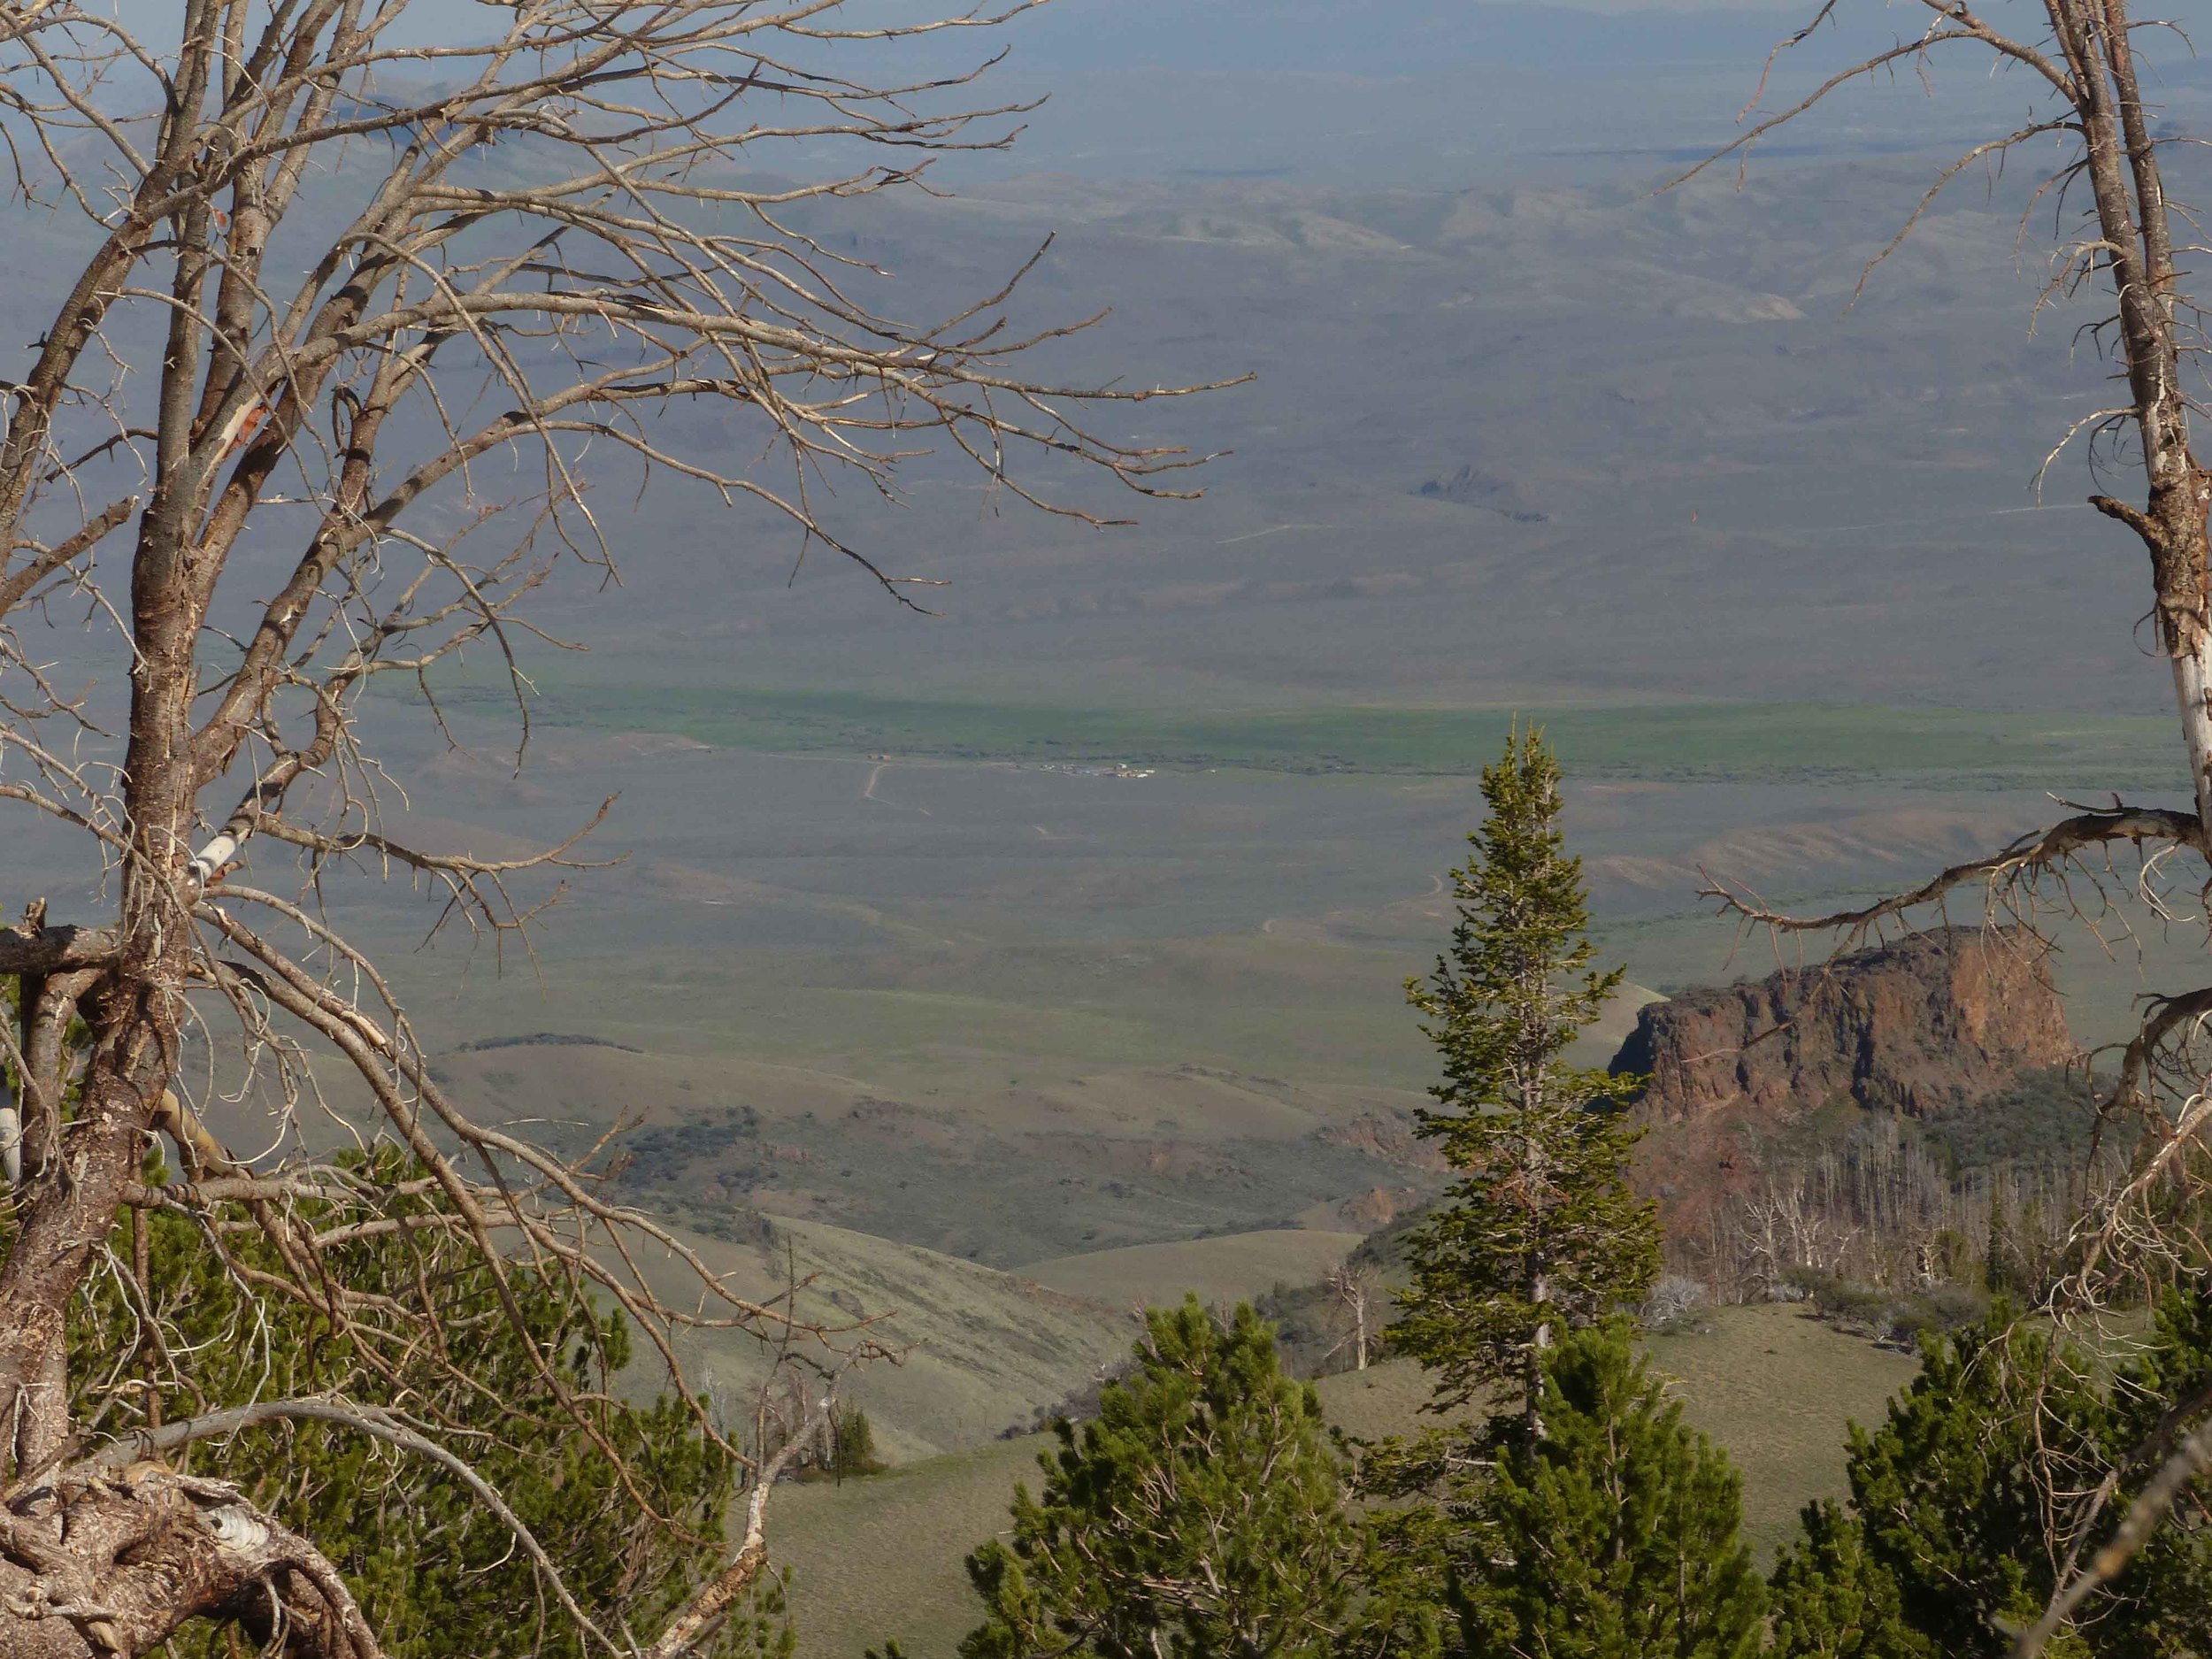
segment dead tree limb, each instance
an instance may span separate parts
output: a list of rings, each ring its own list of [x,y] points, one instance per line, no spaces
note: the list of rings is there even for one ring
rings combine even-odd
[[[2034,21],[2029,34],[2001,29],[1970,0],[1922,0],[1925,27],[1879,51],[1818,73],[1810,90],[1774,110],[1761,108],[1778,59],[1806,51],[1840,1],[1824,0],[1770,54],[1736,139],[1666,186],[1674,188],[1731,156],[1741,164],[1758,142],[1870,78],[1901,65],[1921,71],[1963,57],[1983,68],[2026,71],[2032,99],[2029,113],[1970,146],[1939,175],[1862,271],[1858,287],[1921,226],[1946,188],[1976,163],[1997,164],[2044,140],[2055,143],[2055,163],[2041,166],[2030,205],[2086,196],[2079,229],[2062,233],[2036,309],[2055,299],[2091,299],[2127,389],[2125,403],[2075,421],[2037,472],[2038,483],[2069,442],[2087,432],[2092,450],[2122,434],[2134,442],[2109,456],[2137,486],[2093,495],[2089,504],[2136,537],[2148,557],[2150,614],[2172,680],[2190,806],[2088,810],[1901,892],[1824,915],[1784,914],[1729,882],[1709,879],[1701,894],[1743,924],[1783,934],[1830,933],[1852,945],[1883,927],[1906,927],[1970,889],[2033,932],[2060,915],[2093,921],[2116,905],[2138,902],[2161,929],[2179,919],[2166,887],[2177,863],[2196,863],[2194,924],[2212,937],[2212,473],[2193,452],[2191,420],[2204,409],[2202,314],[2188,291],[2161,157],[2181,135],[2159,132],[2145,98],[2136,34],[2164,24],[2131,18],[2126,0],[2046,0],[2019,14]],[[2101,1134],[2125,1118],[2140,1141],[2127,1178],[2096,1195],[2074,1223],[2069,1261],[2046,1310],[2061,1317],[2097,1311],[2108,1285],[2149,1266],[2200,1274],[2212,1265],[2180,1200],[2202,1196],[2212,1113],[2212,1056],[2202,1041],[2212,988],[2153,999],[2133,1039],[2120,1048],[2118,1078],[2101,1102]],[[2182,1440],[2143,1489],[2111,1542],[2070,1579],[2082,1540],[2121,1488],[2117,1477],[2085,1491],[2047,1494],[2051,1560],[2069,1563],[2041,1619],[2017,1638],[2016,1659],[2030,1659],[2081,1617],[2212,1454],[2212,1426],[2170,1425]],[[2130,843],[2140,860],[2131,881],[2087,855]]]
[[[242,1292],[314,1310],[369,1386],[437,1346],[435,1290],[368,1293],[345,1280],[345,1251],[378,1238],[480,1263],[548,1394],[619,1470],[588,1396],[528,1332],[524,1297],[601,1298],[662,1362],[696,1427],[746,1472],[751,1504],[738,1555],[649,1648],[671,1659],[721,1620],[759,1571],[772,1459],[717,1425],[678,1356],[685,1331],[735,1330],[828,1375],[875,1351],[870,1322],[807,1319],[795,1298],[741,1295],[670,1228],[607,1197],[604,1148],[569,1159],[479,1121],[439,1083],[389,979],[325,919],[328,883],[395,872],[442,891],[445,924],[525,944],[592,828],[518,858],[426,849],[386,820],[364,703],[388,675],[406,675],[449,741],[436,677],[474,647],[503,670],[527,747],[531,597],[563,560],[614,568],[617,547],[592,495],[611,477],[765,511],[903,603],[933,581],[840,534],[818,503],[841,480],[895,500],[912,460],[935,449],[1016,499],[1096,524],[1114,521],[1071,480],[1102,480],[1140,498],[1181,497],[1198,457],[1119,435],[1131,409],[1190,388],[1041,377],[1033,350],[1090,324],[1026,315],[1023,260],[985,298],[915,317],[872,265],[835,250],[808,217],[918,183],[936,157],[1010,142],[1022,109],[979,97],[977,76],[902,73],[901,42],[1003,23],[1035,0],[894,24],[850,15],[843,0],[532,0],[480,8],[473,42],[430,47],[419,27],[445,0],[181,0],[140,29],[110,6],[0,4],[1,182],[66,256],[33,293],[44,323],[0,392],[0,801],[64,827],[81,850],[71,890],[105,895],[96,913],[32,917],[0,936],[19,1015],[0,1048],[16,1083],[0,1114],[0,1651],[32,1656],[147,1652],[200,1620],[300,1659],[375,1659],[379,1645],[328,1560],[227,1487],[176,1475],[157,1461],[228,1417],[157,1421],[146,1377],[72,1374],[68,1315],[137,1215],[182,1217]],[[403,1155],[353,1166],[244,1151],[211,1135],[183,1065],[221,1036],[239,1098],[267,1105],[276,1141],[307,1106],[341,1113],[315,1066],[334,1064],[370,1106],[351,1126],[363,1146]],[[369,1401],[284,1407],[432,1460],[499,1513],[461,1449]],[[703,406],[742,434],[719,454],[672,443],[653,417]],[[549,1600],[603,1647],[614,1644],[518,1525]],[[763,147],[844,157],[795,182],[763,183]],[[24,641],[65,595],[83,626],[34,656]],[[190,1365],[153,1330],[142,1348],[180,1389]],[[86,1452],[92,1425],[154,1459]],[[671,1256],[692,1285],[672,1295],[646,1264]],[[59,689],[54,648],[87,693]],[[149,1179],[157,1148],[183,1179]]]

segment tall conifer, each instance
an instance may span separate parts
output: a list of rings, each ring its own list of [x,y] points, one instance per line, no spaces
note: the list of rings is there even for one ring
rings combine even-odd
[[[1485,1399],[1532,1436],[1540,1437],[1544,1356],[1564,1334],[1642,1296],[1656,1276],[1660,1259],[1655,1208],[1632,1194],[1624,1173],[1633,1138],[1620,1107],[1640,1081],[1567,1064],[1569,1046],[1599,1017],[1624,975],[1594,969],[1581,862],[1564,852],[1559,765],[1539,730],[1516,728],[1501,759],[1481,773],[1488,818],[1470,838],[1473,856],[1453,874],[1459,914],[1449,948],[1426,981],[1409,980],[1406,991],[1444,1065],[1421,1132],[1437,1140],[1458,1177],[1440,1209],[1409,1240],[1412,1279],[1391,1344],[1434,1372],[1440,1409]]]

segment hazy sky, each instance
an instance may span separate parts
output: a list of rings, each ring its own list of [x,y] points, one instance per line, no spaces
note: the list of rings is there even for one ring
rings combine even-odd
[[[1486,30],[1486,14],[1508,11],[1576,16],[1718,12],[1767,14],[1778,21],[1813,7],[1786,0],[1532,0],[1505,5],[1468,0],[1055,0],[1018,24],[1019,37],[1061,50],[1090,46],[1119,54],[1141,41],[1147,56],[1165,52],[1257,63],[1294,54],[1318,70],[1332,67],[1344,50],[1365,58],[1377,49],[1440,48],[1454,54],[1476,50]],[[426,39],[459,42],[488,34],[499,12],[483,0],[413,0],[409,26]],[[132,27],[153,33],[182,13],[181,0],[79,0],[89,9],[111,9]],[[953,7],[918,0],[855,0],[856,12],[934,16]],[[1892,27],[1911,27],[1916,8],[1862,0],[1857,11],[1889,13]]]
[[[1265,174],[1304,181],[1460,188],[1499,176],[1660,166],[1728,138],[1770,46],[1813,10],[1811,0],[1592,0],[1477,4],[1470,0],[1056,0],[1002,31],[954,32],[875,49],[902,76],[964,69],[1003,43],[1011,50],[993,89],[1009,101],[1050,95],[1015,155],[956,164],[960,175],[1036,170],[1140,176]],[[1932,106],[1912,76],[1855,88],[1770,155],[1873,153],[1984,135],[1993,119],[2015,120],[2038,91],[2025,73],[1992,76],[1980,55],[1960,52]],[[1785,58],[1771,88],[1770,104],[1832,68],[1924,27],[1926,12],[1910,0],[1843,0],[1835,25]],[[2189,121],[2212,108],[2212,75],[2172,45],[2153,54],[2168,115]],[[500,15],[480,0],[416,0],[410,17],[424,38],[455,43],[487,35]],[[151,37],[180,14],[180,0],[105,0]],[[930,16],[966,0],[854,0],[849,17]],[[2041,7],[2032,0],[1988,0],[1994,17],[2027,36],[2039,33]],[[763,157],[764,165],[799,165],[801,158]],[[2184,18],[2212,0],[2188,0]]]

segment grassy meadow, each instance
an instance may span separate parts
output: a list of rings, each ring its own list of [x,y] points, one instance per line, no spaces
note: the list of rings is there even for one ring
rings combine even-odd
[[[1020,1269],[1021,1275],[1049,1288],[1110,1306],[1172,1306],[1187,1291],[1211,1307],[1255,1299],[1282,1285],[1295,1286],[1318,1282],[1356,1249],[1365,1235],[1358,1233],[1300,1229],[1280,1229],[1194,1240],[1144,1244],[1048,1260]]]
[[[1947,788],[2134,787],[2167,781],[2173,771],[2171,721],[2156,716],[2038,713],[1801,703],[1550,704],[1538,698],[1525,706],[1438,707],[1349,703],[1217,709],[1078,704],[666,682],[641,664],[633,679],[541,678],[536,718],[557,727],[664,733],[721,749],[1022,763],[1236,769],[1307,774],[1471,775],[1495,756],[1516,718],[1540,723],[1573,777],[1678,781],[1839,782],[1878,779]],[[507,695],[488,685],[457,687],[462,703],[494,703]]]
[[[977,1616],[960,1564],[967,1552],[1003,1526],[1011,1486],[1032,1478],[1050,1437],[1034,1434],[902,1466],[867,1479],[783,1489],[772,1508],[772,1555],[793,1571],[792,1599],[802,1659],[859,1659],[864,1648],[895,1637],[913,1659],[948,1659]],[[1674,1379],[1687,1420],[1724,1445],[1744,1476],[1747,1533],[1764,1560],[1792,1533],[1803,1502],[1841,1494],[1845,1425],[1878,1421],[1886,1401],[1916,1371],[1915,1361],[1839,1333],[1787,1307],[1717,1310],[1707,1334],[1655,1337],[1648,1345],[1655,1365]],[[1324,1379],[1318,1390],[1331,1422],[1352,1436],[1370,1438],[1417,1428],[1427,1386],[1416,1367],[1396,1361]]]

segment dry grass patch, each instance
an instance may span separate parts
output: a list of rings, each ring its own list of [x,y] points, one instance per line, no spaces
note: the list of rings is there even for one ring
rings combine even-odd
[[[1648,1347],[1658,1367],[1678,1381],[1686,1419],[1726,1448],[1744,1476],[1746,1529],[1764,1559],[1795,1532],[1801,1505],[1816,1497],[1840,1497],[1847,1492],[1843,1475],[1846,1426],[1852,1420],[1870,1426],[1882,1420],[1888,1400],[1919,1371],[1917,1359],[1842,1333],[1795,1308],[1769,1305],[1717,1310],[1708,1318],[1711,1334],[1653,1337]]]
[[[1050,1259],[1016,1271],[1048,1287],[1111,1307],[1172,1306],[1189,1292],[1210,1307],[1257,1298],[1278,1286],[1313,1285],[1339,1265],[1362,1240],[1362,1233],[1302,1229],[1271,1229],[1179,1241],[1145,1244]]]

